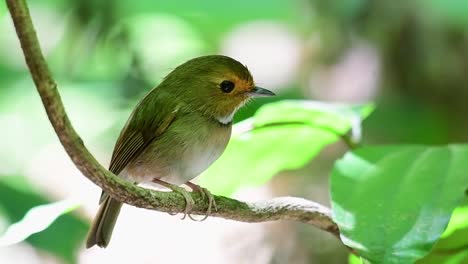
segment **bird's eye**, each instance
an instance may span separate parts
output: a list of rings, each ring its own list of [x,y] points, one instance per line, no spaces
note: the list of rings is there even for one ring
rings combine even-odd
[[[235,84],[231,81],[227,80],[225,80],[220,83],[220,89],[225,93],[229,93],[235,88]]]

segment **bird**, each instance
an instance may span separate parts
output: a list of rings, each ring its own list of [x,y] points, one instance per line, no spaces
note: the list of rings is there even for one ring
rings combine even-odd
[[[209,215],[212,206],[216,207],[212,193],[191,181],[204,171],[221,156],[227,145],[231,134],[233,118],[238,109],[253,97],[275,96],[273,92],[255,85],[252,75],[246,66],[231,57],[220,55],[208,55],[191,59],[178,66],[163,79],[160,84],[148,92],[135,107],[123,128],[115,144],[108,171],[137,184],[144,183],[156,183],[182,195],[186,201],[185,215],[190,213],[194,203],[189,192],[180,186],[185,184],[193,191],[201,192],[203,197],[208,197],[209,206],[205,216]],[[99,209],[91,225],[85,246],[89,248],[95,245],[104,248],[109,244],[122,204],[106,193],[102,192]]]

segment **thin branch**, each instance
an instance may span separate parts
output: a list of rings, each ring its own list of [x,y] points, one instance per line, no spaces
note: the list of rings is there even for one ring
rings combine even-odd
[[[25,0],[6,0],[7,4],[16,29],[27,64],[50,121],[62,145],[78,169],[89,179],[118,200],[134,206],[163,212],[182,213],[185,207],[185,201],[180,194],[169,192],[160,192],[139,187],[114,175],[101,166],[84,145],[81,139],[72,126],[66,114],[56,83],[52,77],[41,51]],[[214,216],[245,222],[260,222],[278,220],[291,220],[312,225],[339,237],[339,231],[337,226],[331,219],[330,209],[316,203],[302,199],[289,197],[277,198],[264,202],[248,203],[220,196],[214,196],[219,210],[213,213]],[[204,214],[208,206],[208,202],[202,199],[201,195],[197,193],[192,193],[195,203],[193,214]]]

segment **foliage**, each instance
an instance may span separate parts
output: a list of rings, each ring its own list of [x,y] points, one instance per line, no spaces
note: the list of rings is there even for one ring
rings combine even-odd
[[[56,203],[53,205],[45,205],[51,202],[42,194],[36,191],[25,178],[18,176],[0,176],[0,215],[5,217],[10,222],[20,222],[9,227],[10,232],[7,231],[0,240],[6,244],[0,246],[7,246],[10,244],[20,242],[23,238],[33,246],[57,256],[61,258],[68,263],[75,263],[78,250],[81,246],[82,241],[86,232],[88,225],[85,221],[69,211],[78,205],[75,203]],[[45,229],[42,233],[40,229]]]
[[[297,169],[304,166],[326,146],[345,137],[346,132],[353,126],[360,128],[360,121],[371,113],[373,109],[373,105],[354,106],[335,105],[309,101],[283,101],[275,103],[268,104],[259,109],[253,118],[245,120],[234,127],[235,132],[225,152],[220,159],[202,175],[202,184],[216,194],[230,195],[242,187],[251,186],[257,186],[265,183],[280,171]]]
[[[447,225],[454,209],[458,206],[468,185],[468,178],[465,173],[468,168],[468,145],[452,145],[441,147],[401,145],[386,146],[364,147],[349,153],[336,163],[331,180],[331,189],[334,219],[339,226],[344,243],[356,249],[360,256],[373,263],[413,263],[427,254],[440,237]]]
[[[367,263],[396,263],[415,262],[420,264],[447,263],[452,264],[468,262],[468,224],[467,201],[458,204],[468,186],[468,176],[461,172],[466,171],[466,145],[446,142],[466,142],[468,138],[466,119],[468,108],[466,31],[468,27],[467,2],[463,0],[376,1],[364,0],[340,1],[289,1],[273,0],[224,2],[208,1],[196,4],[192,1],[39,0],[28,1],[33,8],[33,20],[48,27],[38,27],[39,39],[48,49],[47,60],[58,81],[68,113],[87,145],[104,160],[102,152],[109,155],[119,131],[137,100],[172,68],[189,57],[220,52],[229,32],[253,22],[285,25],[300,42],[301,56],[297,78],[278,90],[280,95],[270,101],[256,101],[236,115],[236,121],[247,120],[235,126],[240,132],[234,134],[226,152],[201,178],[203,186],[218,194],[231,195],[241,188],[263,185],[280,172],[294,170],[302,186],[291,191],[290,195],[315,195],[310,188],[327,189],[323,186],[313,186],[311,177],[316,175],[309,165],[325,147],[344,138],[350,140],[348,130],[360,132],[360,120],[366,119],[364,130],[366,143],[417,143],[421,145],[366,145],[349,151],[335,165],[331,174],[331,194],[335,221],[339,223],[345,243],[354,248]],[[56,140],[46,118],[23,63],[16,40],[5,30],[11,28],[3,0],[0,4],[1,31],[6,33],[0,36],[0,125],[3,130],[0,157],[0,175],[26,175],[33,159],[45,152],[47,146]],[[308,81],[316,72],[339,64],[344,55],[357,46],[370,46],[377,53],[381,78],[375,98],[377,108],[368,119],[373,107],[369,105],[353,106],[297,101],[279,101],[286,98],[305,99],[323,86],[309,87]],[[51,253],[70,263],[76,262],[76,253],[87,230],[88,223],[64,208],[57,219],[47,213],[49,228],[37,233],[43,226],[24,234],[25,241],[37,249]],[[48,194],[21,176],[1,176],[0,181],[0,217],[10,223],[17,223],[29,212],[48,204],[55,204]],[[355,76],[343,74],[340,78],[352,84]],[[359,257],[352,257],[353,264],[362,262]],[[63,20],[51,21],[46,19],[57,16]]]

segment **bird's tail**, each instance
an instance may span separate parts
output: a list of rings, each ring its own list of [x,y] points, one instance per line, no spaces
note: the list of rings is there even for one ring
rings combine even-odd
[[[95,245],[105,248],[109,244],[114,227],[121,208],[122,207],[122,203],[112,198],[108,194],[107,196],[101,204],[96,216],[95,217],[87,237],[86,247],[89,248]]]

